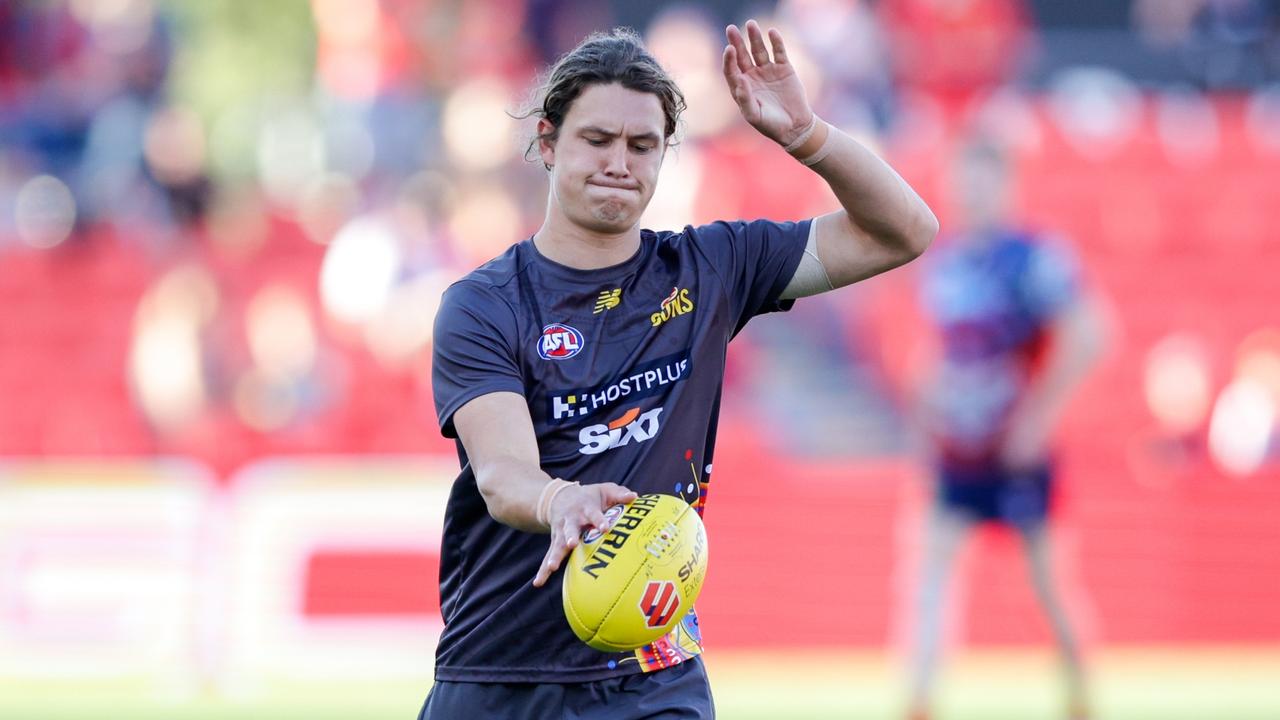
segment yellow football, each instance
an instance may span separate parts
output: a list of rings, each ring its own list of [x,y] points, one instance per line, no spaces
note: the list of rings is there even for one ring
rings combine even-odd
[[[594,649],[609,652],[626,651],[644,646],[670,631],[693,606],[704,582],[708,559],[707,536],[700,516],[686,501],[671,495],[645,494],[626,506],[616,505],[605,514],[610,526],[605,532],[592,531],[584,534],[581,544],[570,554],[561,589],[565,614],[576,635]]]

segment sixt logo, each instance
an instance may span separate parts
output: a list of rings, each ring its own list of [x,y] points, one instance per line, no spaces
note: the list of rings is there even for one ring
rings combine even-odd
[[[657,327],[674,317],[690,312],[694,309],[694,303],[689,297],[689,290],[673,287],[672,293],[662,301],[660,311],[653,313],[650,318],[653,327]]]
[[[654,437],[660,429],[659,418],[663,408],[658,407],[641,414],[638,408],[632,408],[616,419],[606,424],[591,425],[582,429],[579,434],[580,447],[579,452],[586,455],[596,455],[611,449],[624,446],[634,442],[644,442]]]
[[[593,314],[598,314],[604,311],[617,307],[620,303],[621,287],[617,289],[602,291],[597,298]]]
[[[578,354],[582,349],[585,342],[582,334],[576,329],[570,326],[558,323],[553,323],[544,327],[538,341],[537,347],[540,358],[551,360],[562,360],[570,358]]]
[[[549,394],[547,412],[553,422],[561,422],[590,415],[610,407],[624,398],[631,402],[660,393],[671,384],[682,381],[688,376],[690,368],[689,352],[685,351],[636,365],[624,375],[602,385],[586,389],[566,391],[553,391]]]

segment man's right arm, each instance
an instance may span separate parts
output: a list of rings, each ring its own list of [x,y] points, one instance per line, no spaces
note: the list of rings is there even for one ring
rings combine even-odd
[[[536,436],[525,398],[513,392],[493,392],[471,399],[454,413],[453,422],[471,464],[479,491],[491,516],[497,521],[523,531],[551,534],[550,546],[532,584],[541,587],[577,544],[582,530],[592,527],[604,530],[604,510],[613,505],[631,502],[637,496],[634,492],[614,483],[570,484],[557,491],[547,510],[545,520],[538,517],[538,505],[548,484],[557,481],[541,469]]]

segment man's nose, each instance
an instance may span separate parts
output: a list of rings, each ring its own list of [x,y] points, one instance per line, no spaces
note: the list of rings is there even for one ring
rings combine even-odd
[[[625,142],[616,142],[611,144],[606,152],[606,159],[605,174],[612,177],[626,177],[629,173],[627,148]]]

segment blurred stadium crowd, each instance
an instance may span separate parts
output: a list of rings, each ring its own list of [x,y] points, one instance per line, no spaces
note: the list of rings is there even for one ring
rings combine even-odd
[[[1117,300],[1140,295],[1149,261],[1200,263],[1206,245],[1182,235],[1177,206],[1200,180],[1223,179],[1228,201],[1204,203],[1216,237],[1276,258],[1275,236],[1259,215],[1275,205],[1280,132],[1280,4],[1263,0],[1146,0],[1061,3],[1025,0],[784,0],[775,5],[590,2],[583,0],[294,0],[268,3],[143,0],[18,1],[0,7],[0,455],[187,455],[226,473],[253,457],[280,453],[452,452],[435,431],[429,384],[431,324],[439,294],[450,281],[537,228],[546,190],[541,167],[523,157],[531,126],[516,119],[541,66],[593,29],[632,23],[682,85],[690,104],[681,144],[670,157],[646,224],[660,228],[734,217],[802,218],[833,207],[820,181],[765,144],[740,120],[718,76],[722,26],[752,9],[783,29],[820,113],[890,155],[946,218],[943,166],[955,135],[978,126],[1009,139],[1038,188],[1023,199],[1030,217],[1066,225]],[[793,453],[881,455],[902,450],[885,348],[912,329],[874,309],[910,301],[900,288],[877,282],[855,292],[801,304],[791,323],[761,323],[747,333],[729,371],[729,393],[771,421],[771,441]],[[1222,381],[1214,355],[1238,356],[1250,383],[1236,393],[1228,462],[1252,468],[1273,450],[1280,342],[1256,309],[1243,304],[1231,337],[1183,335],[1156,309],[1141,315],[1153,327],[1131,351],[1152,353],[1141,369],[1111,373],[1110,386],[1145,387],[1147,416],[1174,438],[1206,431]],[[1099,167],[1124,174],[1123,210],[1091,207]],[[1169,167],[1185,182],[1168,192],[1150,191]]]
[[[520,117],[542,67],[593,30],[630,24],[682,86],[690,106],[644,225],[664,229],[728,218],[799,219],[835,208],[825,184],[743,123],[719,75],[724,24],[753,16],[780,29],[818,112],[886,156],[938,212],[947,243],[952,151],[977,131],[1006,141],[1016,167],[1019,219],[1074,243],[1088,283],[1109,301],[1117,334],[1111,352],[1082,387],[1061,428],[1060,567],[1086,646],[1276,644],[1280,632],[1280,318],[1280,234],[1280,0],[706,0],[697,3],[553,0],[0,0],[0,700],[9,678],[154,674],[167,691],[191,692],[214,680],[232,697],[266,677],[320,677],[344,694],[348,677],[426,677],[441,620],[435,586],[443,508],[456,470],[455,448],[436,431],[429,372],[434,311],[447,284],[538,228],[546,199],[545,169],[524,157],[534,127]],[[925,488],[900,408],[910,360],[924,342],[915,264],[752,323],[732,344],[717,444],[718,495],[706,520],[722,552],[704,595],[714,648],[889,648],[904,638]],[[972,645],[1039,645],[1051,641],[1007,536],[993,535],[996,549],[960,561],[974,596],[958,607],[957,635]]]

